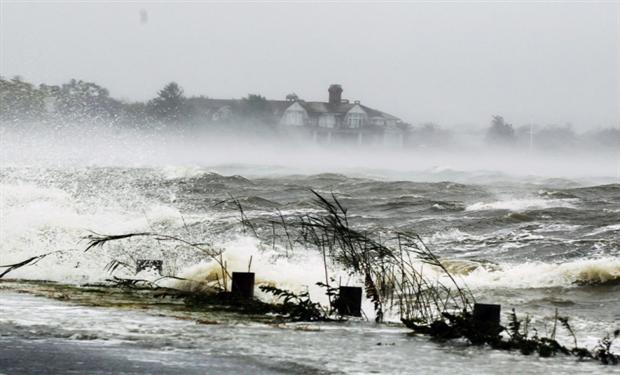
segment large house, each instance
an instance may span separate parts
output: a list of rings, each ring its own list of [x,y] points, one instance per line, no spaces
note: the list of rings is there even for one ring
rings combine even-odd
[[[265,104],[272,119],[281,129],[291,133],[298,133],[312,138],[315,142],[326,143],[342,142],[364,144],[402,145],[407,127],[399,118],[381,111],[363,105],[358,101],[351,102],[342,98],[343,87],[337,84],[331,84],[328,90],[329,98],[327,102],[304,101],[294,94],[287,95],[286,100],[267,100]],[[200,106],[204,114],[212,121],[223,121],[230,118],[242,108],[241,100],[203,99]]]

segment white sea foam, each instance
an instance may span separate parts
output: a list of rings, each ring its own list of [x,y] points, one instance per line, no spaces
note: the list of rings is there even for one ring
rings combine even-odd
[[[105,268],[106,264],[124,252],[123,247],[129,246],[142,256],[150,253],[157,255],[165,244],[155,243],[146,239],[137,239],[130,243],[111,243],[84,253],[86,243],[80,239],[91,231],[106,234],[118,234],[149,231],[160,228],[177,228],[198,223],[210,222],[215,218],[207,213],[188,215],[184,213],[182,221],[180,212],[172,206],[146,201],[136,203],[140,209],[127,209],[115,205],[93,208],[63,189],[30,184],[2,184],[0,202],[1,214],[0,239],[0,265],[15,263],[33,256],[64,249],[64,253],[45,258],[36,264],[18,269],[10,273],[8,277],[47,280],[75,283],[98,282],[110,277]],[[325,281],[325,272],[322,259],[315,251],[297,251],[294,257],[286,258],[271,250],[262,250],[255,239],[239,234],[233,234],[213,245],[225,250],[221,258],[226,262],[229,272],[246,271],[251,257],[251,269],[258,274],[257,284],[272,284],[295,291],[309,290],[314,299],[327,304],[324,290],[314,284],[319,281]],[[193,255],[171,247],[164,269],[170,273],[196,280],[209,279],[209,275],[220,271],[216,262],[206,262],[205,256]],[[329,276],[340,280],[341,284],[353,283],[344,272],[331,268]],[[131,277],[131,269],[125,274],[119,268],[120,276]],[[271,298],[258,292],[264,298]],[[368,312],[374,310],[368,305]]]
[[[118,206],[90,207],[88,203],[78,201],[72,194],[59,188],[45,187],[32,184],[2,184],[0,202],[2,224],[0,228],[0,264],[8,264],[54,250],[81,249],[85,245],[78,240],[90,230],[111,234],[151,230],[153,226],[172,227],[181,227],[181,213],[175,208],[161,203],[143,202],[138,210],[128,210]],[[620,276],[620,262],[616,257],[596,260],[582,260],[565,263],[527,263],[509,266],[505,265],[499,270],[476,268],[467,275],[467,282],[473,286],[528,287],[563,286],[578,282],[605,282]],[[224,256],[230,270],[246,270],[251,255],[253,259],[252,269],[259,271],[261,280],[296,290],[307,287],[316,292],[315,282],[325,280],[321,257],[311,251],[290,259],[278,258],[273,254],[261,253],[255,241],[240,236],[220,245],[227,249]],[[32,267],[26,267],[12,273],[11,277],[18,277],[64,281],[99,281],[109,276],[102,269],[114,254],[102,251],[86,254],[79,251],[65,255],[60,259],[51,257]],[[432,234],[429,242],[434,243],[461,241],[480,238],[457,229],[450,229]],[[501,201],[504,207],[517,207],[510,202],[522,202],[521,206],[573,204],[562,200],[537,199],[533,202],[529,200]],[[208,219],[207,213],[195,216],[185,215],[185,221],[188,225]],[[192,270],[185,270],[190,274],[208,274],[213,264],[204,265]],[[619,230],[619,225],[609,225],[596,231]],[[343,274],[334,270],[331,276],[339,277]]]
[[[535,229],[532,231],[538,233],[553,232],[565,232],[574,231],[579,229],[583,227],[582,225],[576,225],[561,223],[554,223],[550,224],[546,224],[537,229]]]
[[[244,236],[238,236],[232,240],[221,244],[225,250],[221,257],[229,273],[235,272],[245,272],[249,269],[256,274],[256,285],[272,285],[297,292],[309,291],[312,299],[326,305],[329,303],[324,289],[316,285],[317,282],[325,282],[325,269],[322,257],[316,250],[300,251],[303,249],[297,249],[294,256],[287,257],[283,256],[284,248],[277,252],[270,249],[263,249],[255,238]],[[175,282],[174,286],[193,290],[199,289],[205,285],[204,281],[214,281],[221,278],[221,266],[216,262],[210,261],[188,267],[180,273],[180,276],[198,282]],[[344,285],[362,285],[360,280],[348,276],[346,272],[336,267],[328,265],[328,277],[338,280]],[[366,301],[364,306],[366,313],[372,317],[372,309],[370,301]],[[270,300],[273,296],[260,292],[257,288],[256,293],[261,299]],[[230,279],[226,287],[230,288]]]
[[[466,211],[502,210],[520,211],[536,209],[561,208],[576,208],[576,204],[578,203],[578,199],[555,199],[533,198],[523,198],[519,199],[510,199],[491,202],[477,202],[466,207]]]
[[[206,169],[198,166],[167,166],[162,169],[162,174],[164,178],[169,179],[190,178],[199,176],[208,172]]]
[[[588,236],[598,235],[599,234],[607,232],[616,231],[620,231],[620,224],[612,224],[614,225],[609,225],[598,228],[589,233],[588,232]]]
[[[433,234],[428,240],[429,244],[437,243],[456,242],[468,240],[481,240],[485,237],[473,235],[462,231],[457,228],[450,228],[450,229],[439,231]]]
[[[615,256],[595,259],[581,259],[558,263],[531,262],[509,265],[504,264],[495,269],[479,267],[463,277],[463,281],[473,288],[533,288],[556,287],[568,287],[580,284],[597,284],[620,281],[620,260]]]
[[[130,210],[114,204],[114,196],[106,204],[94,205],[88,201],[80,200],[67,191],[58,188],[41,186],[33,184],[5,184],[0,185],[0,265],[10,264],[43,254],[60,250],[64,252],[47,257],[36,264],[13,271],[7,277],[50,280],[66,282],[87,282],[100,281],[110,276],[104,270],[105,264],[111,260],[112,255],[105,248],[85,253],[81,250],[86,246],[82,239],[91,230],[100,233],[115,234],[149,230],[158,226],[169,226],[180,221],[180,214],[178,210],[167,205],[145,201],[141,202],[134,202],[136,209]],[[196,218],[186,217],[185,222],[190,223]]]

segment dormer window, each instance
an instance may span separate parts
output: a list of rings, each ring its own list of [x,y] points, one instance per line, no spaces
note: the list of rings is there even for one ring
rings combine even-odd
[[[291,110],[286,112],[285,121],[286,125],[300,126],[304,125],[303,124],[303,112],[301,111],[295,111]]]
[[[306,125],[306,121],[308,120],[308,116],[306,110],[301,106],[299,102],[295,102],[285,110],[281,120],[281,124],[289,126],[298,126],[300,127]]]
[[[350,128],[361,128],[363,124],[364,120],[364,114],[360,113],[350,113],[347,118],[347,126]]]

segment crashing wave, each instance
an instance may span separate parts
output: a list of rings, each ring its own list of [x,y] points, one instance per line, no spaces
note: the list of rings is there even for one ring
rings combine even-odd
[[[479,269],[480,268],[490,271],[495,271],[499,269],[499,265],[489,262],[468,260],[450,259],[441,260],[442,264],[451,274],[461,276],[466,276]]]
[[[465,209],[465,208],[462,202],[454,201],[433,201],[431,207],[433,210],[442,211],[461,211]]]
[[[620,283],[620,259],[616,257],[606,257],[595,259],[582,259],[559,263],[530,262],[511,265],[502,265],[497,269],[491,269],[483,267],[478,267],[468,273],[464,279],[465,283],[473,288],[535,288],[558,287],[567,287],[579,285],[607,285]]]

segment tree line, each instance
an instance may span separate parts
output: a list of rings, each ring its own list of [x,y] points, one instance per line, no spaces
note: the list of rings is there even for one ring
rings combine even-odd
[[[112,98],[107,89],[95,83],[73,79],[60,85],[51,85],[41,84],[37,86],[18,77],[7,79],[0,76],[0,120],[5,124],[18,123],[26,121],[51,121],[58,120],[79,122],[97,120],[128,125],[146,126],[156,124],[180,125],[208,119],[212,122],[212,116],[205,116],[203,103],[209,99],[203,96],[195,97],[186,97],[181,86],[175,82],[170,82],[157,92],[156,97],[144,102],[128,102]],[[222,121],[233,122],[251,122],[266,125],[273,124],[272,114],[265,97],[257,94],[249,94],[236,105],[229,117],[222,117]]]
[[[560,125],[554,124],[541,125],[537,124],[528,124],[516,126],[508,122],[500,115],[494,115],[489,124],[482,134],[478,132],[473,135],[482,139],[484,146],[491,148],[499,148],[517,150],[545,151],[566,150],[572,150],[582,148],[595,148],[605,150],[620,151],[620,126],[594,129],[579,133],[569,124]],[[448,129],[433,123],[425,123],[410,127],[408,137],[411,146],[419,148],[446,148],[457,147],[465,142],[463,133],[457,133],[452,129]]]
[[[203,96],[186,96],[181,86],[175,82],[167,83],[152,99],[142,102],[129,102],[113,98],[107,89],[95,83],[73,79],[60,85],[32,84],[19,77],[8,79],[0,76],[0,122],[9,126],[23,122],[69,121],[78,122],[100,121],[128,126],[146,127],[161,124],[183,127],[200,126],[217,123],[230,127],[251,123],[258,131],[272,128],[278,121],[266,98],[258,94],[249,94],[244,98],[231,104],[230,113],[216,117],[205,104],[209,99]],[[620,149],[620,126],[598,129],[579,134],[569,125],[542,125],[533,124],[514,126],[499,115],[492,117],[483,137],[487,146],[494,147],[545,150],[568,149],[585,146],[609,149]],[[406,143],[412,147],[449,147],[458,144],[462,135],[433,123],[425,123],[407,128]]]

